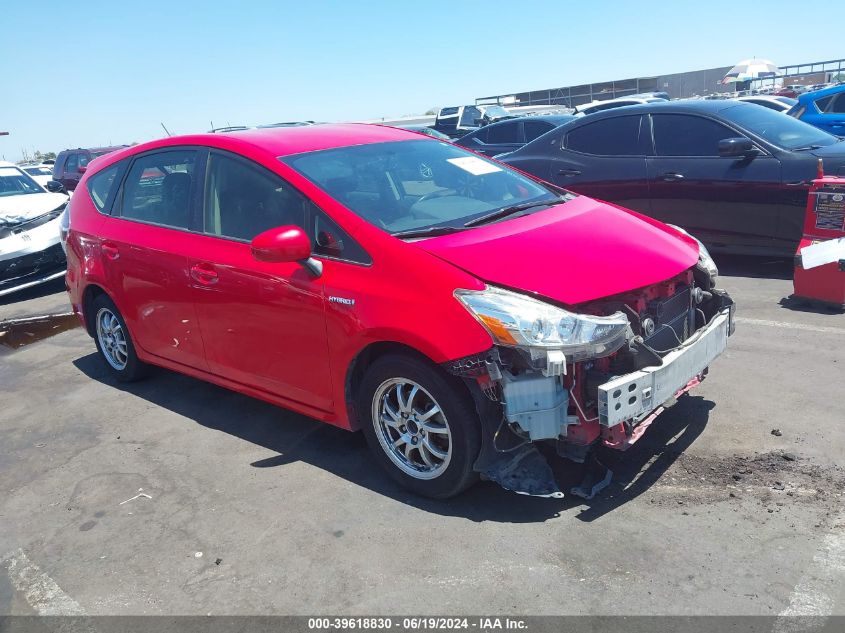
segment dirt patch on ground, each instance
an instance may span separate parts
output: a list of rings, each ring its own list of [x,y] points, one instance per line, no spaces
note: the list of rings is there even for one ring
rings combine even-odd
[[[827,509],[839,506],[845,488],[845,470],[838,465],[822,468],[808,459],[789,452],[756,453],[752,456],[738,455],[719,457],[703,457],[686,454],[679,454],[673,464],[655,485],[655,489],[668,493],[676,501],[707,502],[717,499],[743,499],[754,498],[767,505],[774,506],[773,512],[785,504],[808,503]]]

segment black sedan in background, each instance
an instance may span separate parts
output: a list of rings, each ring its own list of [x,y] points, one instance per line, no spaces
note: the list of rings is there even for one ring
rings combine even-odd
[[[818,159],[823,158],[826,174],[845,174],[845,141],[800,121],[756,105],[729,100],[713,101],[704,100],[655,103],[619,108],[577,119],[498,159],[568,190],[622,205],[664,222],[680,225],[715,250],[748,254],[792,256],[800,240],[810,181],[816,176]]]
[[[510,119],[484,126],[452,142],[456,144],[479,153],[490,156],[513,151],[530,142],[557,127],[575,119],[573,115],[537,115]]]

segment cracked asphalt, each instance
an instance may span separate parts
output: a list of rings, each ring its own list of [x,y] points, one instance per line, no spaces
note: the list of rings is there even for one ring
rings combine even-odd
[[[361,437],[226,390],[161,369],[143,383],[123,386],[110,380],[88,336],[78,327],[13,350],[0,348],[0,615],[40,613],[69,604],[87,614],[679,614],[807,615],[845,614],[845,525],[842,460],[845,432],[842,398],[845,381],[845,316],[782,301],[791,293],[790,262],[722,258],[722,284],[738,302],[737,332],[701,387],[662,415],[631,452],[607,458],[616,475],[612,486],[594,501],[525,498],[484,483],[448,502],[424,500],[404,492],[376,468]],[[1,300],[0,319],[68,310],[60,283]]]

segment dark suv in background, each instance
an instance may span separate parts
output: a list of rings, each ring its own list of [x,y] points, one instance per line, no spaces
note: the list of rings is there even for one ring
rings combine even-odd
[[[53,179],[61,183],[67,191],[73,191],[87,168],[88,163],[94,158],[129,146],[127,145],[84,149],[82,148],[64,150],[59,153],[53,166]]]

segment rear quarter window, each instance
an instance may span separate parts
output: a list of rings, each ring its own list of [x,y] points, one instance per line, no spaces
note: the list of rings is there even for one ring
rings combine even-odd
[[[87,182],[87,187],[92,201],[99,212],[108,214],[109,210],[108,203],[110,203],[119,180],[118,175],[122,170],[126,162],[121,162],[106,168],[89,178]]]

